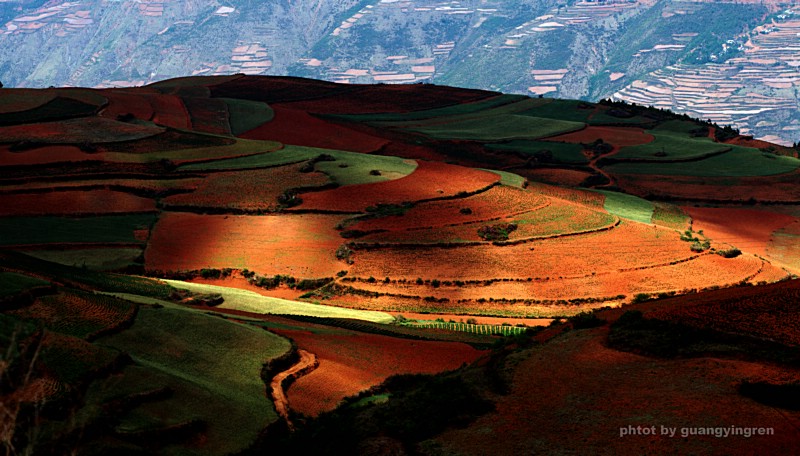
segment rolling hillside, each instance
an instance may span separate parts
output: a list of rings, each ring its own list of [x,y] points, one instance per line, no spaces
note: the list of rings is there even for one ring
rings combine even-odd
[[[62,451],[213,454],[317,444],[305,432],[338,432],[362,413],[376,413],[377,428],[367,427],[312,453],[349,453],[383,435],[377,447],[431,445],[463,452],[467,441],[449,426],[494,420],[508,427],[527,419],[512,403],[551,380],[579,392],[586,384],[564,382],[565,373],[537,374],[561,353],[577,365],[588,356],[615,361],[583,364],[585,380],[600,369],[621,380],[627,367],[670,373],[698,406],[669,416],[680,425],[710,414],[689,373],[640,357],[720,356],[736,360],[732,380],[707,381],[736,411],[763,413],[765,405],[747,403],[729,384],[756,379],[782,384],[793,378],[796,308],[791,302],[800,268],[800,197],[797,150],[739,136],[729,128],[658,109],[607,101],[599,104],[432,85],[354,85],[299,78],[236,75],[170,79],[142,87],[107,89],[0,89],[0,332],[3,405],[12,417],[2,445],[54,454]],[[684,353],[666,352],[662,341],[688,328],[700,330]],[[743,363],[776,363],[769,372],[745,378]],[[552,413],[576,408],[561,396],[540,395],[560,407]],[[410,418],[416,414],[442,419],[421,427]],[[722,305],[725,317],[707,325],[711,311]],[[636,409],[621,407],[615,420],[629,420]],[[529,450],[552,443],[522,439]],[[596,433],[585,445],[599,445],[608,437]],[[646,396],[647,380],[635,390]]]

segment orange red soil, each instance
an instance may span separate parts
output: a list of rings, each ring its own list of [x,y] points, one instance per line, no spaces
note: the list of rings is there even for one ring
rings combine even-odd
[[[794,217],[787,215],[766,211],[747,209],[719,208],[704,208],[685,206],[684,210],[693,220],[692,227],[695,232],[703,230],[704,234],[715,243],[721,244],[719,248],[725,248],[726,244],[734,246],[745,252],[758,254],[763,256],[767,255],[767,247],[775,231],[785,227],[798,220]]]
[[[239,136],[246,139],[274,140],[287,144],[369,153],[377,151],[386,144],[387,140],[331,123],[311,115],[304,111],[291,109],[278,105],[273,105],[274,117],[271,121],[261,125]]]
[[[713,436],[668,437],[660,435],[661,426],[682,428],[742,426],[773,427],[773,436],[728,437],[737,454],[792,454],[800,437],[800,412],[781,411],[741,397],[735,389],[741,381],[800,380],[800,376],[781,368],[749,362],[709,358],[662,360],[614,350],[605,345],[607,327],[590,330],[572,331],[554,339],[520,360],[513,375],[510,393],[496,398],[496,411],[480,417],[465,428],[451,430],[436,438],[443,454],[480,454],[517,455],[521,452],[546,453],[557,447],[570,454],[710,454],[719,449],[720,439]],[[654,425],[659,431],[655,436],[619,435],[622,428]]]
[[[574,143],[591,143],[598,139],[617,147],[623,147],[632,146],[650,143],[655,139],[653,135],[644,132],[644,130],[637,128],[614,127],[594,126],[589,126],[581,130],[562,135],[546,138],[546,141]]]
[[[370,206],[382,203],[400,203],[455,196],[461,192],[476,192],[499,182],[501,176],[491,172],[435,162],[419,161],[418,167],[409,175],[399,179],[375,183],[345,186],[320,192],[306,193],[302,195],[303,203],[299,209],[333,210],[359,212]]]
[[[320,365],[310,373],[299,378],[288,390],[290,409],[311,416],[334,409],[342,399],[379,384],[391,375],[407,373],[435,373],[458,368],[464,363],[471,363],[484,353],[462,343],[410,340],[329,328],[319,329],[310,326],[312,331],[281,329],[270,329],[275,333],[293,339],[300,348],[316,354]]]
[[[323,186],[329,182],[329,177],[319,172],[303,173],[299,172],[297,164],[275,168],[229,172],[221,172],[210,174],[203,180],[194,192],[174,195],[168,197],[163,200],[165,207],[174,206],[183,206],[221,208],[252,211],[268,211],[275,210],[278,206],[278,197],[287,190],[295,188]]]
[[[4,166],[45,164],[63,162],[98,161],[102,161],[106,158],[104,153],[88,153],[81,151],[77,146],[52,145],[19,152],[12,152],[8,150],[8,146],[0,146],[0,162]]]
[[[333,227],[342,220],[342,216],[305,214],[273,216],[235,216],[164,212],[155,226],[145,254],[145,265],[148,270],[196,270],[204,268],[246,268],[263,275],[284,274],[299,278],[313,278],[332,277],[347,266],[336,259],[335,252],[342,240]]]
[[[122,213],[147,212],[156,212],[156,201],[117,191],[100,189],[98,190],[79,190],[57,191],[44,193],[0,194],[0,216],[51,215],[76,215]]]

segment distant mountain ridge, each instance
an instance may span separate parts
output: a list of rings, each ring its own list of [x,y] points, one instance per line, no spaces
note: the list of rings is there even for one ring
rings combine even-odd
[[[8,87],[86,86],[107,87],[141,85],[175,76],[229,74],[287,74],[351,83],[394,83],[429,82],[498,91],[591,100],[611,98],[664,108],[740,128],[742,133],[789,145],[800,137],[800,118],[796,88],[800,81],[800,52],[792,44],[800,30],[800,9],[786,2],[766,1],[607,0],[603,1],[543,0],[458,0],[449,2],[413,0],[310,0],[254,2],[248,1],[174,0],[51,2],[36,0],[0,1],[0,49],[5,57],[0,64],[0,80]]]

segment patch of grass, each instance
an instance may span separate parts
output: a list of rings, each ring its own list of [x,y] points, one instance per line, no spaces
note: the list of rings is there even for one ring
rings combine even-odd
[[[11,296],[33,288],[50,285],[50,282],[40,279],[20,274],[9,272],[0,272],[0,297],[7,296]]]
[[[0,245],[52,244],[57,243],[144,243],[137,238],[134,232],[141,229],[149,229],[156,217],[154,214],[136,214],[134,215],[121,215],[77,218],[47,216],[39,217],[6,217],[0,218]]]
[[[214,161],[184,165],[179,168],[180,170],[195,171],[220,170],[229,170],[259,168],[274,167],[310,160],[322,154],[330,153],[330,150],[303,146],[286,145],[278,150],[268,151],[244,157],[225,159]]]
[[[490,98],[468,103],[461,103],[449,106],[421,111],[402,113],[361,114],[353,115],[341,115],[333,116],[341,119],[360,122],[405,122],[409,121],[431,119],[469,114],[473,114],[513,104],[529,98],[523,95],[514,95],[502,94]]]
[[[176,288],[202,293],[219,293],[226,300],[218,307],[257,313],[268,314],[303,315],[333,318],[350,318],[382,323],[390,323],[395,320],[390,314],[382,312],[350,309],[262,296],[251,291],[211,285],[199,284],[170,280],[164,281]]]
[[[520,115],[524,115],[577,122],[587,122],[589,115],[594,112],[595,105],[582,101],[574,100],[548,99],[549,102],[520,113]]]
[[[536,159],[536,162],[542,164],[551,163],[574,164],[586,164],[590,161],[583,153],[583,147],[579,144],[542,141],[528,140],[513,140],[508,142],[502,143],[487,144],[485,147],[491,150],[498,150],[511,152]]]
[[[613,159],[640,159],[666,161],[681,160],[700,158],[712,154],[721,153],[731,148],[730,145],[717,143],[708,138],[691,138],[680,132],[664,131],[657,131],[650,131],[655,138],[653,142],[646,144],[624,147],[615,155]]]
[[[177,410],[164,404],[139,410],[140,414],[158,417],[157,412],[171,417],[202,416],[217,438],[217,445],[226,445],[229,449],[241,449],[251,443],[265,426],[276,420],[277,416],[265,394],[265,386],[260,374],[264,363],[287,352],[291,347],[289,341],[259,328],[191,310],[175,306],[160,308],[142,307],[132,328],[126,331],[99,339],[98,344],[127,352],[140,365],[156,372],[190,384],[196,388],[197,396],[189,395],[189,403],[176,404]],[[128,417],[127,425],[135,429],[137,424],[143,424]],[[210,402],[204,400],[213,397]]]
[[[604,169],[615,174],[650,174],[684,176],[713,177],[733,177],[764,176],[788,173],[797,170],[800,165],[800,159],[764,153],[757,149],[737,146],[732,146],[732,151],[701,160],[685,163],[620,163],[609,166]]]
[[[410,175],[417,167],[416,161],[394,157],[339,151],[329,151],[325,153],[334,157],[336,161],[320,161],[315,164],[315,168],[331,177],[333,181],[341,185],[351,185],[372,183],[390,180]]]
[[[601,190],[593,190],[605,195],[604,209],[610,213],[620,217],[644,223],[651,223],[655,207],[653,203],[644,199],[634,196],[617,192]]]
[[[274,116],[274,112],[268,104],[261,102],[229,98],[220,98],[224,101],[228,108],[230,128],[233,135],[237,136],[272,120]]]

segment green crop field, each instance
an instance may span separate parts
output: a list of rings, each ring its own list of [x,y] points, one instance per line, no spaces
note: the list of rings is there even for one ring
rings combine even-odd
[[[655,120],[640,116],[626,117],[618,117],[610,115],[605,111],[600,110],[589,117],[588,122],[591,125],[621,124],[634,126],[641,125],[648,125],[655,122]]]
[[[655,132],[661,132],[680,133],[688,137],[692,131],[703,127],[696,122],[687,120],[670,120],[661,123],[652,129]]]
[[[265,394],[265,385],[260,376],[263,363],[290,350],[290,341],[258,328],[173,305],[160,308],[143,307],[131,328],[120,333],[98,339],[97,344],[128,352],[137,364],[157,373],[171,377],[194,387],[197,394],[186,396],[192,401],[182,402],[180,394],[167,400],[174,406],[141,407],[121,424],[129,431],[145,428],[149,425],[145,417],[160,421],[164,415],[173,420],[191,417],[203,419],[214,442],[227,452],[247,446],[266,425],[276,420],[277,416]]]
[[[462,103],[445,107],[405,113],[387,113],[369,114],[341,115],[331,116],[331,117],[360,122],[405,122],[419,120],[432,119],[478,113],[509,105],[528,99],[528,97],[523,95],[512,95],[503,94],[470,103]]]
[[[311,160],[323,155],[328,155],[336,159],[332,161],[318,161],[315,165],[315,169],[329,175],[333,181],[343,185],[350,185],[379,182],[406,176],[414,171],[417,166],[416,162],[396,157],[365,154],[335,150],[301,146],[286,145],[282,149],[272,152],[244,157],[181,166],[181,170],[227,170],[274,167]],[[371,174],[372,170],[379,172]]]
[[[654,204],[647,200],[630,195],[612,191],[596,190],[598,192],[605,195],[604,208],[610,213],[620,217],[644,223],[651,223],[652,216],[654,211]]]
[[[227,98],[220,98],[227,104],[229,115],[229,121],[232,134],[237,136],[272,120],[274,116],[274,112],[270,106],[265,103],[247,100]]]
[[[219,307],[256,313],[269,314],[302,315],[332,318],[349,318],[389,324],[395,320],[389,313],[350,309],[262,296],[254,292],[250,291],[218,286],[193,283],[171,280],[164,281],[176,288],[202,293],[220,293],[226,301]]]
[[[660,131],[652,130],[655,139],[652,143],[624,147],[613,157],[620,160],[627,159],[641,159],[663,161],[681,160],[701,158],[708,155],[725,152],[730,149],[731,145],[717,143],[707,138],[690,138],[685,133],[669,131]]]
[[[29,255],[47,261],[53,262],[69,266],[82,267],[98,271],[107,271],[120,270],[135,263],[137,258],[142,254],[142,250],[134,248],[97,248],[95,249],[46,250],[34,250],[23,252]]]
[[[0,272],[0,297],[14,295],[29,289],[48,285],[51,284],[47,281],[25,275],[9,272]]]
[[[0,245],[56,244],[61,243],[144,243],[135,236],[135,230],[147,229],[154,223],[156,215],[152,214],[137,214],[135,215],[122,215],[76,218],[46,216],[38,217],[6,217],[0,218]]]
[[[590,161],[583,153],[583,147],[579,144],[518,139],[507,142],[501,143],[488,144],[484,147],[493,150],[507,151],[533,157],[546,151],[550,152],[552,158],[548,161],[555,163],[572,164],[586,164]]]
[[[403,177],[409,175],[418,167],[416,161],[394,157],[338,151],[325,152],[334,157],[336,161],[320,161],[315,164],[315,169],[329,175],[333,181],[341,185],[352,185],[379,182]]]
[[[484,141],[498,141],[518,139],[534,139],[566,133],[578,130],[584,127],[583,123],[518,115],[510,115],[504,116],[493,115],[489,116],[440,124],[409,128],[409,130],[419,132],[437,139],[454,139]]]
[[[764,176],[788,173],[797,170],[800,165],[800,159],[761,152],[757,149],[736,146],[732,146],[732,151],[701,160],[685,163],[619,163],[604,168],[609,172],[617,174],[644,174],[710,177],[731,177]]]
[[[523,115],[578,122],[586,122],[590,114],[594,112],[594,105],[582,101],[574,100],[546,99],[548,102],[518,114]]]

